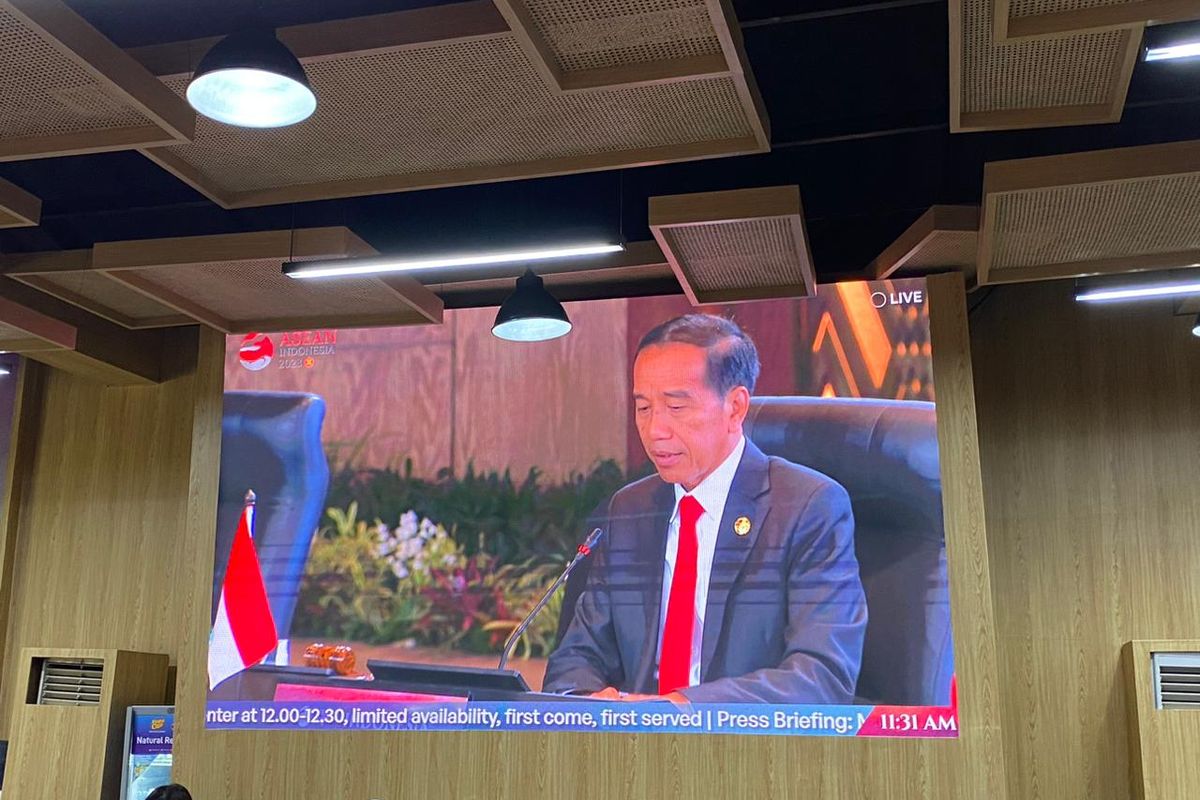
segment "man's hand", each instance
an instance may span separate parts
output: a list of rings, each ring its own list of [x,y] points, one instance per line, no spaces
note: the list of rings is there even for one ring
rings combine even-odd
[[[626,702],[651,702],[668,701],[678,705],[687,705],[691,702],[679,692],[672,692],[666,695],[624,693],[611,686],[588,696],[595,699],[612,700]]]
[[[621,695],[618,699],[625,702],[650,702],[659,701],[662,699],[659,695],[647,694],[641,694],[629,693]]]

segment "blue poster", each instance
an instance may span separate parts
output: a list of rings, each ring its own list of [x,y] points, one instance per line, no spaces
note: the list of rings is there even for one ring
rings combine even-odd
[[[126,731],[128,743],[124,800],[144,800],[155,788],[171,783],[171,775],[174,715],[170,707],[131,707]]]

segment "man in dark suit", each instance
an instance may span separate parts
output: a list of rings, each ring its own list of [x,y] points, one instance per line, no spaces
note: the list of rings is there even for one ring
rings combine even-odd
[[[606,535],[594,553],[587,582],[560,643],[549,659],[543,690],[617,699],[665,698],[681,702],[852,703],[868,615],[854,550],[852,510],[845,489],[826,476],[779,458],[768,457],[744,437],[742,429],[760,366],[754,343],[731,320],[694,313],[662,324],[643,337],[634,362],[633,389],[638,436],[658,473],[619,489],[599,516]]]

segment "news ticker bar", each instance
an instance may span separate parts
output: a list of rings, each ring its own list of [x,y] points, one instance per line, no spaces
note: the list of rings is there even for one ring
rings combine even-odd
[[[647,733],[697,733],[849,737],[954,738],[958,736],[957,708],[949,707],[727,704],[699,704],[683,708],[662,702],[474,702],[444,703],[208,701],[205,725],[210,729],[384,731],[525,731]]]

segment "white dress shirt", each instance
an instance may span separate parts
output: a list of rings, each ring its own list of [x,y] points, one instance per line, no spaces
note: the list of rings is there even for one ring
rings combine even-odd
[[[657,653],[661,660],[662,639],[679,541],[679,502],[688,493],[697,500],[704,510],[697,522],[697,538],[698,542],[693,633],[689,680],[689,686],[700,684],[703,631],[710,576],[721,521],[729,492],[745,448],[744,435],[726,459],[693,490],[689,493],[679,484],[674,484],[676,501],[669,524],[666,549]]]

